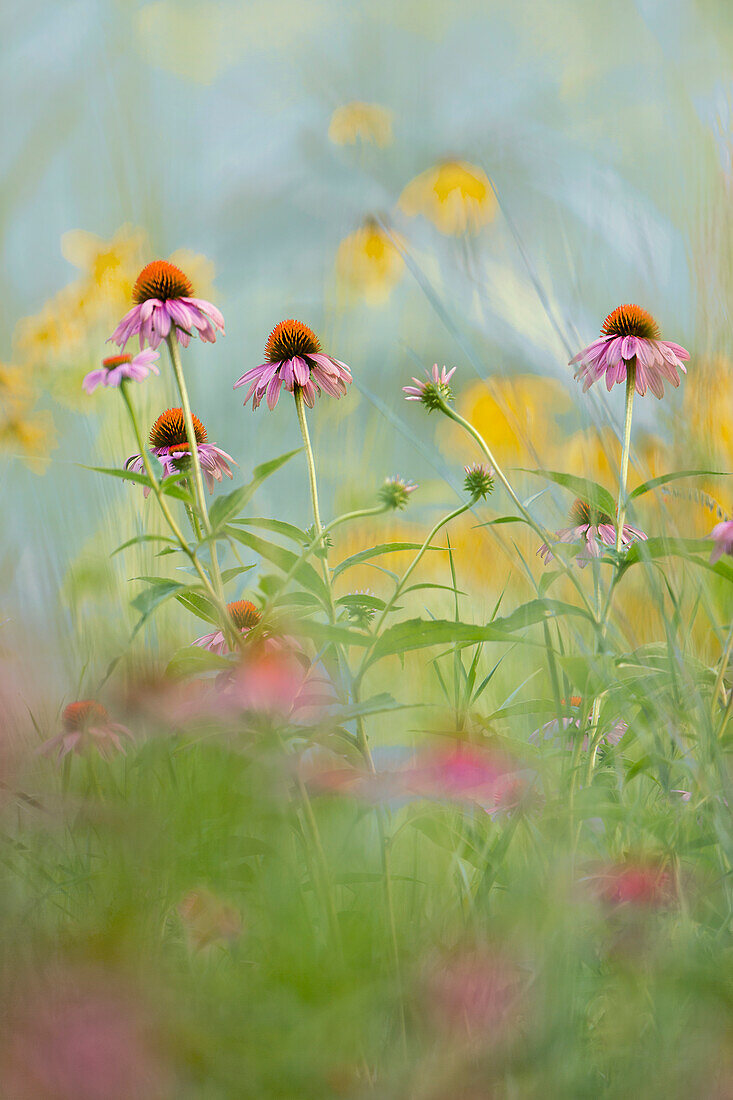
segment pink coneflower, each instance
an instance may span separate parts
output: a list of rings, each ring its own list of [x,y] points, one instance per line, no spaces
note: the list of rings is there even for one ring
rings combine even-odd
[[[124,752],[124,747],[120,738],[124,737],[133,740],[132,735],[126,727],[113,721],[104,707],[94,700],[82,700],[67,705],[62,716],[63,729],[59,734],[44,743],[40,750],[45,756],[57,751],[57,761],[71,753],[81,754],[93,746],[103,757],[110,757],[116,752]]]
[[[431,371],[425,371],[427,381],[423,381],[413,376],[412,380],[416,385],[403,387],[407,401],[420,401],[431,411],[439,408],[443,402],[452,400],[452,391],[449,383],[456,369],[455,367],[448,370],[444,365],[440,371],[435,363]]]
[[[406,480],[398,476],[393,476],[385,479],[377,494],[380,501],[387,509],[401,510],[407,507],[410,494],[418,488],[417,484]]]
[[[464,489],[472,498],[474,502],[487,497],[494,489],[494,470],[486,464],[475,462],[464,467],[465,474]]]
[[[319,341],[311,329],[297,320],[289,319],[278,323],[270,334],[265,349],[265,363],[247,370],[234,384],[234,388],[250,383],[244,402],[245,407],[251,398],[254,411],[265,397],[271,411],[277,404],[282,386],[291,393],[297,388],[301,391],[306,404],[312,408],[321,390],[337,398],[345,395],[347,384],[353,382],[350,368],[345,364],[322,352]]]
[[[263,643],[250,647],[239,663],[226,678],[222,691],[224,704],[232,713],[254,715],[264,718],[311,723],[322,717],[325,708],[337,702],[332,683],[312,666],[305,663],[284,640],[265,639]]]
[[[139,352],[135,357],[130,354],[122,354],[102,359],[102,366],[93,370],[87,374],[83,380],[82,386],[89,395],[100,385],[117,387],[126,379],[141,381],[145,379],[151,371],[156,374],[160,373],[154,362],[159,359],[159,353],[151,348]]]
[[[166,261],[157,260],[146,265],[140,273],[133,289],[134,306],[124,317],[109,339],[122,348],[132,336],[139,335],[141,349],[148,343],[154,350],[173,331],[183,347],[188,347],[192,335],[198,335],[203,342],[215,342],[217,328],[224,334],[224,320],[220,311],[211,303],[194,297],[192,284],[186,275],[176,266]]]
[[[73,969],[59,965],[21,982],[3,1007],[3,1027],[0,1039],[0,1076],[3,1096],[10,1100],[163,1100],[177,1095],[169,1066],[161,1056],[160,1042],[156,1040],[154,1019],[131,990],[109,971],[89,967]]]
[[[408,793],[424,798],[480,805],[488,814],[516,807],[526,793],[528,785],[527,776],[518,769],[516,762],[496,753],[463,743],[446,748],[429,749],[418,753],[400,773],[404,788]]]
[[[227,604],[227,610],[236,630],[246,636],[261,620],[261,614],[254,604],[247,600],[238,600]],[[230,651],[223,631],[218,630],[212,633],[197,638],[192,644],[206,649],[215,654],[222,655]]]
[[[710,559],[711,564],[717,562],[724,554],[733,555],[733,520],[729,520],[720,523],[715,526],[710,536],[715,542]]]
[[[601,330],[601,337],[571,359],[570,364],[581,363],[574,377],[582,379],[584,392],[604,375],[609,392],[615,383],[626,382],[627,367],[635,367],[635,389],[640,396],[644,396],[648,388],[658,399],[663,397],[665,380],[678,388],[680,380],[678,371],[687,372],[683,362],[691,357],[679,344],[661,340],[659,329],[653,317],[637,305],[621,305],[606,317]]]
[[[576,558],[581,569],[593,558],[602,557],[603,550],[599,542],[613,548],[616,540],[616,528],[611,517],[578,498],[572,505],[569,517],[572,526],[555,532],[557,542],[566,543],[582,542],[583,546]],[[621,541],[623,546],[628,546],[637,540],[647,540],[647,534],[627,524],[623,524]],[[548,565],[554,556],[549,544],[543,543],[536,552],[543,558],[544,563]]]
[[[669,904],[674,896],[674,885],[672,876],[669,870],[663,866],[652,862],[629,862],[612,864],[591,875],[588,880],[601,901],[614,908],[621,906],[629,906],[634,908],[659,909]]]
[[[151,449],[162,465],[163,478],[185,470],[190,462],[190,451],[182,408],[172,408],[160,415],[152,427],[149,438]],[[223,474],[231,479],[233,475],[228,463],[236,463],[231,456],[215,445],[207,442],[207,432],[199,418],[193,414],[194,432],[202,471],[211,493],[216,482],[221,482]],[[125,462],[125,469],[143,473],[145,468],[142,455],[133,455]],[[145,492],[146,497],[151,490],[146,487]]]
[[[530,743],[537,744],[541,741],[552,740],[558,737],[561,729],[565,731],[570,731],[566,743],[566,747],[569,751],[573,748],[573,744],[576,734],[581,730],[581,724],[579,711],[582,706],[582,698],[578,696],[571,696],[569,702],[572,713],[570,717],[563,717],[562,726],[556,717],[531,733],[529,737]],[[602,734],[601,742],[613,746],[617,746],[629,728],[625,721],[617,719],[609,729]],[[589,738],[587,734],[583,738],[581,746],[585,752],[589,746]],[[565,706],[565,700],[561,701]]]
[[[479,1040],[493,1046],[509,1038],[516,1028],[524,984],[521,973],[513,962],[496,951],[485,948],[456,950],[447,957],[433,961],[426,967],[421,990],[421,1003],[427,1010],[435,1028],[455,1039]]]

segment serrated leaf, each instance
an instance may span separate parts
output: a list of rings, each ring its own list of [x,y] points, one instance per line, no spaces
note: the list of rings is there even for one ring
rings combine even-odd
[[[569,490],[591,506],[611,516],[615,515],[616,502],[609,491],[594,481],[563,472],[524,468],[518,468],[523,472],[545,478]]]

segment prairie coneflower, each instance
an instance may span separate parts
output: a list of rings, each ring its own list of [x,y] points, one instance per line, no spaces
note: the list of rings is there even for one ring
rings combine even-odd
[[[386,478],[378,493],[378,498],[386,509],[402,510],[408,506],[410,494],[418,488],[417,484],[396,476]]]
[[[244,402],[245,406],[252,398],[252,408],[256,410],[264,397],[271,411],[277,404],[282,387],[291,392],[299,390],[308,406],[312,408],[321,390],[337,398],[346,395],[346,385],[352,381],[351,371],[347,365],[322,352],[319,341],[311,329],[297,320],[288,319],[275,326],[268,339],[265,349],[265,363],[247,370],[234,384],[234,389],[250,383]]]
[[[416,385],[402,387],[408,401],[420,401],[430,411],[440,408],[443,403],[451,401],[453,396],[449,382],[455,371],[455,367],[448,370],[444,365],[440,371],[435,363],[431,371],[425,370],[427,381],[423,381],[413,376],[412,380]]]
[[[113,721],[105,708],[95,700],[82,700],[67,705],[62,716],[62,731],[42,745],[40,750],[45,756],[55,752],[58,761],[70,753],[82,754],[87,748],[94,747],[102,756],[109,757],[114,751],[125,752],[120,738],[125,737],[132,741],[132,735],[126,727]]]
[[[153,350],[174,331],[179,342],[186,348],[192,336],[197,334],[203,342],[215,342],[217,329],[224,333],[224,320],[220,311],[211,303],[193,296],[193,287],[187,276],[176,266],[168,261],[156,260],[145,266],[138,277],[133,290],[135,304],[118,325],[109,339],[123,348],[131,336],[138,335],[141,349],[148,343]]]
[[[338,108],[334,111],[329,125],[328,136],[333,143],[339,145],[354,144],[358,141],[384,147],[393,141],[392,126],[393,112],[377,104],[353,101]]]
[[[577,556],[578,563],[583,569],[591,558],[600,558],[604,552],[598,542],[610,547],[614,546],[616,541],[616,528],[611,517],[578,498],[572,506],[569,517],[572,526],[556,531],[556,541],[564,543],[582,542],[584,544]],[[647,540],[647,534],[627,524],[623,524],[620,543],[627,547],[637,540]],[[543,558],[545,564],[549,564],[554,555],[549,545],[544,542],[536,552]]]
[[[687,372],[683,361],[690,358],[689,352],[676,343],[661,340],[659,328],[651,314],[636,305],[628,304],[620,306],[607,316],[602,326],[600,338],[578,353],[569,363],[580,364],[575,377],[583,380],[583,391],[587,391],[592,384],[605,376],[606,385],[609,392],[615,383],[626,382],[627,370],[633,369],[636,392],[643,397],[648,389],[659,399],[663,397],[665,381],[678,388],[680,380],[678,371]]]
[[[457,235],[476,232],[495,217],[497,206],[496,197],[486,173],[479,167],[463,161],[446,160],[430,168],[413,179],[403,190],[400,200],[400,207],[409,216],[424,215],[445,235]]]
[[[247,600],[238,600],[227,604],[227,611],[235,629],[244,635],[257,626],[261,619],[261,614],[254,604]],[[212,633],[197,638],[192,644],[206,649],[215,654],[222,655],[230,651],[223,631],[218,630]]]
[[[717,562],[724,554],[733,555],[733,520],[729,520],[720,523],[715,526],[710,537],[715,541],[715,545],[711,554],[710,560],[711,564]]]
[[[186,431],[182,408],[172,408],[161,414],[154,423],[149,438],[152,451],[161,461],[163,477],[185,470],[190,462],[191,453]],[[217,446],[208,442],[206,430],[199,418],[193,415],[194,431],[201,468],[210,492],[214,490],[214,482],[221,482],[223,474],[231,479],[233,475],[228,463],[232,462],[236,465],[232,457]],[[125,462],[125,469],[143,473],[145,468],[142,455],[133,455]],[[145,492],[146,497],[150,490],[146,487]]]
[[[99,385],[119,387],[125,379],[140,381],[145,379],[151,371],[156,374],[160,374],[158,368],[155,364],[159,357],[159,353],[151,348],[147,348],[134,356],[125,353],[103,359],[101,367],[93,370],[86,375],[82,383],[83,389],[90,395]]]

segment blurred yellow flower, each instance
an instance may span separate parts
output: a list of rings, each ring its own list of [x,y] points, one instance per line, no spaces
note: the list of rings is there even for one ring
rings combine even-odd
[[[700,368],[690,375],[686,381],[684,392],[685,419],[693,445],[701,455],[727,464],[733,461],[733,387],[730,382],[733,377],[733,366],[728,358],[718,355],[710,361],[700,364]]]
[[[462,393],[458,403],[458,411],[473,424],[489,443],[499,462],[524,461],[536,455],[546,457],[550,449],[566,436],[557,423],[559,417],[569,412],[572,406],[568,393],[559,382],[534,375],[516,375],[508,377],[494,377],[488,382],[479,381],[470,386]],[[440,435],[444,453],[475,458],[475,448],[463,430],[449,421],[444,421]]]
[[[130,298],[135,277],[142,264],[147,244],[146,235],[141,229],[124,225],[107,241],[85,230],[73,230],[64,234],[61,239],[62,254],[68,261],[81,270],[92,286],[108,296],[114,295],[124,303]]]
[[[497,201],[489,179],[481,168],[466,162],[448,160],[435,165],[419,175],[406,186],[400,198],[400,208],[409,216],[423,215],[435,224],[439,231],[447,235],[460,235],[464,233],[474,233],[494,218],[497,208]]]
[[[57,446],[57,438],[52,415],[47,411],[33,411],[29,406],[15,408],[0,421],[0,445],[5,450],[23,457],[36,472],[44,472],[47,466],[49,454]]]
[[[393,139],[392,127],[393,115],[392,111],[379,105],[355,101],[335,109],[331,119],[328,134],[330,140],[337,145],[354,144],[358,141],[384,147],[392,143]]]
[[[96,312],[97,306],[84,283],[77,281],[65,287],[44,305],[38,314],[21,319],[16,326],[14,334],[14,356],[26,366],[45,368],[57,367],[59,359],[67,360],[71,356],[78,354],[86,339],[91,321]]]
[[[398,248],[390,237],[373,218],[368,218],[360,228],[342,240],[337,253],[336,262],[337,275],[353,293],[364,298],[372,305],[386,301],[395,285],[404,273],[404,262]]]
[[[21,367],[0,363],[0,397],[3,409],[7,412],[8,408],[15,403],[27,403],[32,395],[32,388],[27,373]]]

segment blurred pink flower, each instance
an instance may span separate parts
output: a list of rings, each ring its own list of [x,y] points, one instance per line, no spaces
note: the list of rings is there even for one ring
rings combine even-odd
[[[44,756],[56,752],[59,761],[69,753],[81,754],[93,747],[104,757],[109,758],[116,752],[124,753],[124,747],[120,738],[124,737],[132,741],[132,735],[127,727],[112,721],[106,709],[94,700],[82,700],[70,704],[65,708],[62,718],[63,728],[60,733],[43,744],[39,750]]]
[[[710,560],[711,564],[717,562],[724,554],[733,555],[733,520],[727,520],[716,525],[711,533],[710,537],[715,541],[715,545],[711,554]]]
[[[448,748],[432,748],[419,752],[400,773],[405,791],[423,798],[479,804],[488,814],[513,809],[521,802],[529,787],[528,772],[519,769],[516,762],[498,753],[491,752],[462,742]]]
[[[159,371],[155,364],[159,357],[159,353],[151,349],[147,349],[134,356],[127,354],[122,354],[102,359],[102,366],[89,372],[83,380],[82,386],[89,395],[100,385],[118,387],[126,379],[141,381],[145,379],[151,371],[157,375]]]
[[[250,382],[244,401],[245,407],[252,398],[252,409],[256,409],[265,397],[270,411],[276,406],[282,386],[291,393],[297,388],[301,391],[306,404],[312,408],[321,390],[336,398],[346,395],[346,386],[352,382],[351,369],[344,363],[324,353],[314,332],[303,323],[289,318],[275,326],[268,339],[265,349],[265,362],[246,371],[234,384],[235,389]]]
[[[118,985],[111,974],[89,970],[74,971],[57,968],[29,981],[3,1012],[3,1027],[0,1039],[0,1078],[3,1096],[10,1100],[161,1100],[174,1096],[170,1071],[155,1048],[150,1019],[132,994]]]
[[[580,568],[584,568],[591,559],[602,557],[603,550],[598,541],[609,547],[614,547],[616,540],[616,528],[610,516],[590,507],[585,501],[577,498],[572,505],[569,517],[572,526],[555,532],[557,541],[563,543],[583,542],[584,544],[578,553],[576,559]],[[647,540],[647,534],[625,523],[622,530],[622,546],[629,546],[636,540]],[[537,551],[547,566],[554,556],[551,547],[543,543]]]
[[[649,389],[658,398],[663,398],[665,381],[678,388],[680,380],[678,371],[687,372],[683,360],[689,360],[690,354],[678,344],[661,340],[658,326],[650,314],[636,305],[621,305],[607,316],[601,330],[601,337],[572,358],[570,364],[581,363],[575,377],[584,380],[584,393],[596,381],[604,376],[609,392],[615,383],[625,383],[628,365],[635,363],[635,391],[643,397]]]
[[[435,1028],[455,1038],[464,1037],[494,1046],[509,1037],[516,1028],[524,983],[518,968],[510,959],[494,951],[483,948],[460,950],[427,966],[424,976],[421,1002],[426,1009]]]
[[[178,906],[178,911],[193,950],[201,950],[216,943],[225,943],[237,940],[242,932],[242,920],[239,911],[232,905],[222,900],[205,888],[198,888],[190,891],[184,896]]]
[[[674,885],[672,875],[666,867],[654,862],[630,862],[609,864],[587,878],[596,896],[606,904],[614,908],[625,906],[642,909],[660,909],[670,904],[674,896]]]
[[[140,273],[133,289],[134,306],[124,317],[109,339],[122,348],[133,335],[138,335],[141,350],[147,342],[154,350],[173,331],[181,345],[188,347],[192,335],[198,335],[203,342],[215,342],[217,329],[224,333],[224,320],[220,311],[211,303],[194,297],[191,282],[179,268],[167,261],[157,260],[146,265]]]
[[[285,646],[266,642],[245,653],[240,662],[231,672],[226,674],[223,689],[226,705],[238,713],[247,712],[284,720],[289,718],[302,723],[315,721],[322,716],[324,708],[337,702],[332,682],[316,672],[312,666],[303,664],[296,654]]]
[[[580,696],[571,696],[569,703],[572,715],[562,718],[562,730],[571,732],[570,736],[564,738],[566,749],[572,750],[576,732],[580,731],[580,716],[578,712],[582,706],[582,700]],[[546,723],[540,728],[532,732],[529,737],[530,744],[538,744],[542,741],[551,740],[559,736],[561,727],[559,721],[555,718]],[[618,744],[628,730],[628,723],[618,718],[602,737],[600,742],[614,746]],[[589,745],[589,739],[587,733],[583,738],[581,748],[586,752]]]
[[[152,427],[149,438],[152,451],[160,461],[162,468],[162,476],[166,477],[184,470],[190,465],[191,453],[188,441],[182,408],[170,408],[160,415]],[[233,475],[228,463],[236,463],[231,456],[215,445],[207,442],[207,431],[197,416],[193,415],[193,425],[201,469],[209,490],[213,492],[215,482],[221,482],[224,474],[231,479]],[[140,473],[146,472],[142,455],[133,455],[126,460],[125,469]],[[149,496],[150,488],[145,486],[144,495]]]

